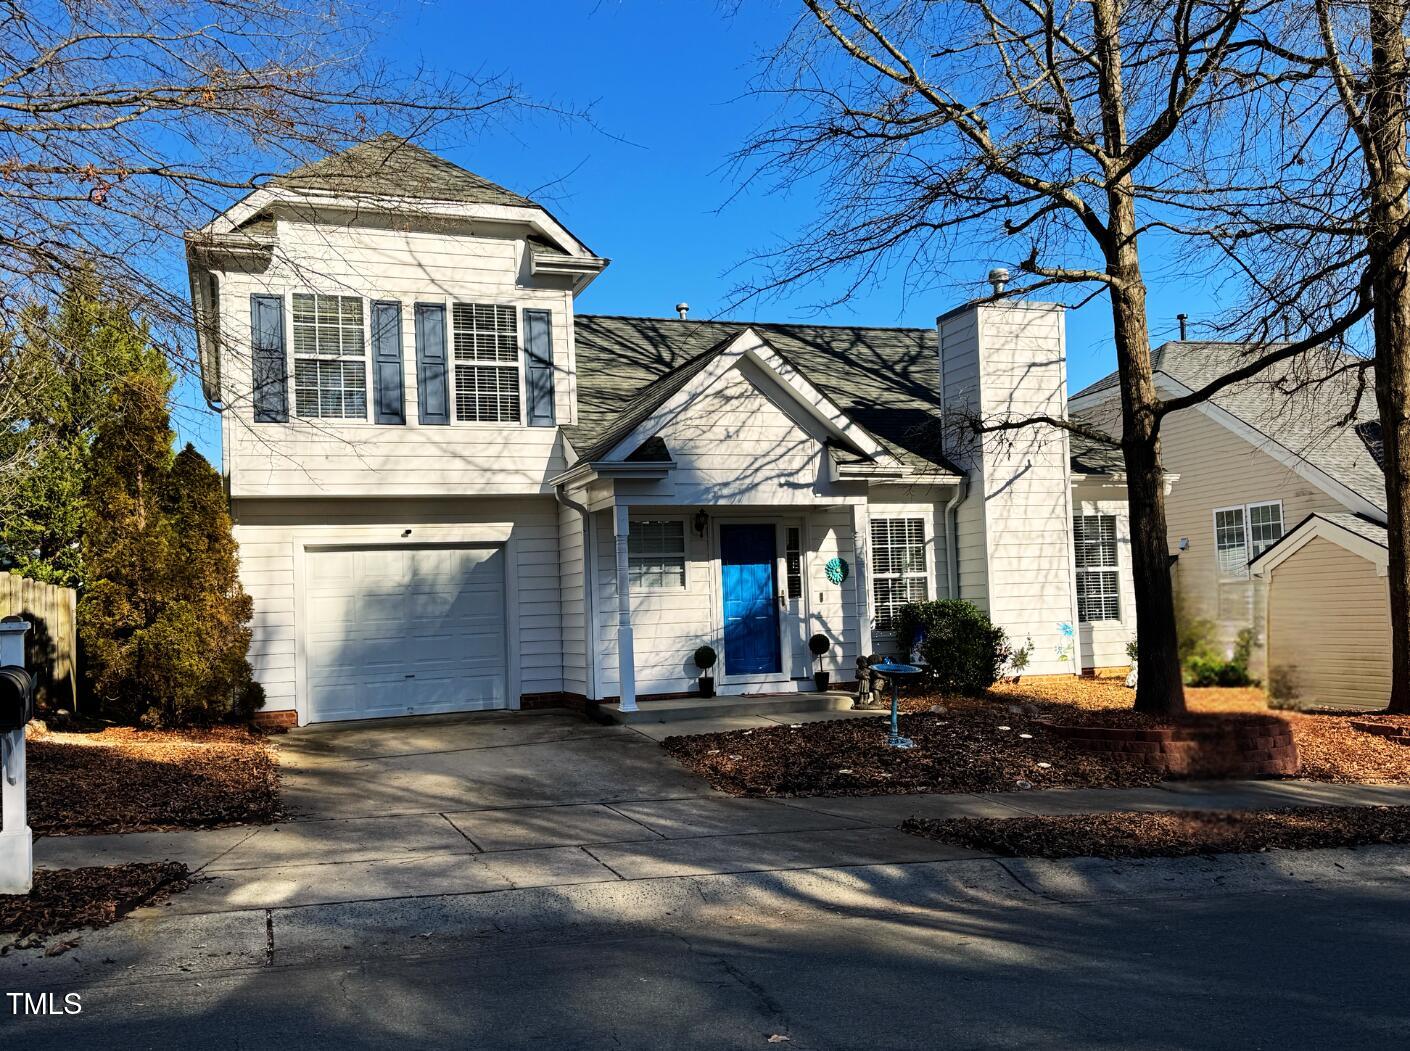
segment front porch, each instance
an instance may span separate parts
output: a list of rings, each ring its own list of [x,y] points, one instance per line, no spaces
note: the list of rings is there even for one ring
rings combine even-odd
[[[751,717],[772,721],[796,721],[823,713],[876,714],[872,711],[856,711],[852,710],[853,694],[839,689],[820,692],[816,691],[781,694],[755,694],[706,698],[700,696],[641,701],[635,708],[624,710],[620,703],[601,704],[599,711],[613,722],[638,726],[644,724],[668,724]],[[698,732],[684,726],[680,732]]]

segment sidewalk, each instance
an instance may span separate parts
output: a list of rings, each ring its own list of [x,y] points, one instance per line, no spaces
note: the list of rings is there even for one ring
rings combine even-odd
[[[65,867],[167,859],[182,861],[208,879],[175,898],[162,914],[200,914],[387,899],[626,882],[659,878],[980,859],[986,855],[908,835],[894,829],[906,817],[1010,816],[1139,810],[1151,811],[1328,805],[1410,805],[1410,786],[1331,785],[1300,781],[1178,782],[1136,790],[1048,790],[987,795],[945,794],[769,800],[708,796],[480,809],[382,817],[324,818],[260,827],[124,835],[42,838],[34,844],[37,865]]]

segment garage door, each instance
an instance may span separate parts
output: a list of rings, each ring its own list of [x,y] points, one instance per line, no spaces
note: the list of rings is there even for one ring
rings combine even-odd
[[[508,707],[504,549],[418,546],[308,550],[305,561],[305,642],[309,721],[328,721]]]

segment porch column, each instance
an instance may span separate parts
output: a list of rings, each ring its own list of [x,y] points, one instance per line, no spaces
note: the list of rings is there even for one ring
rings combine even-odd
[[[859,657],[869,656],[872,651],[872,605],[869,584],[868,560],[869,520],[868,505],[864,504],[853,504],[854,554],[854,592],[858,621],[857,644]]]
[[[630,581],[628,554],[629,532],[629,506],[617,502],[614,507],[614,530],[619,627],[618,632],[619,691],[620,711],[637,711],[634,660],[634,644],[631,620]]]

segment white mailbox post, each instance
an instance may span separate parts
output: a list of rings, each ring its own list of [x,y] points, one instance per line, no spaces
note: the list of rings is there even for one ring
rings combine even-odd
[[[0,831],[0,894],[27,894],[31,890],[33,873],[32,833],[27,823],[25,757],[25,732],[22,726],[3,734],[3,770],[0,774],[0,817],[3,821]],[[0,666],[25,666],[24,639],[31,625],[23,621],[0,621]]]

